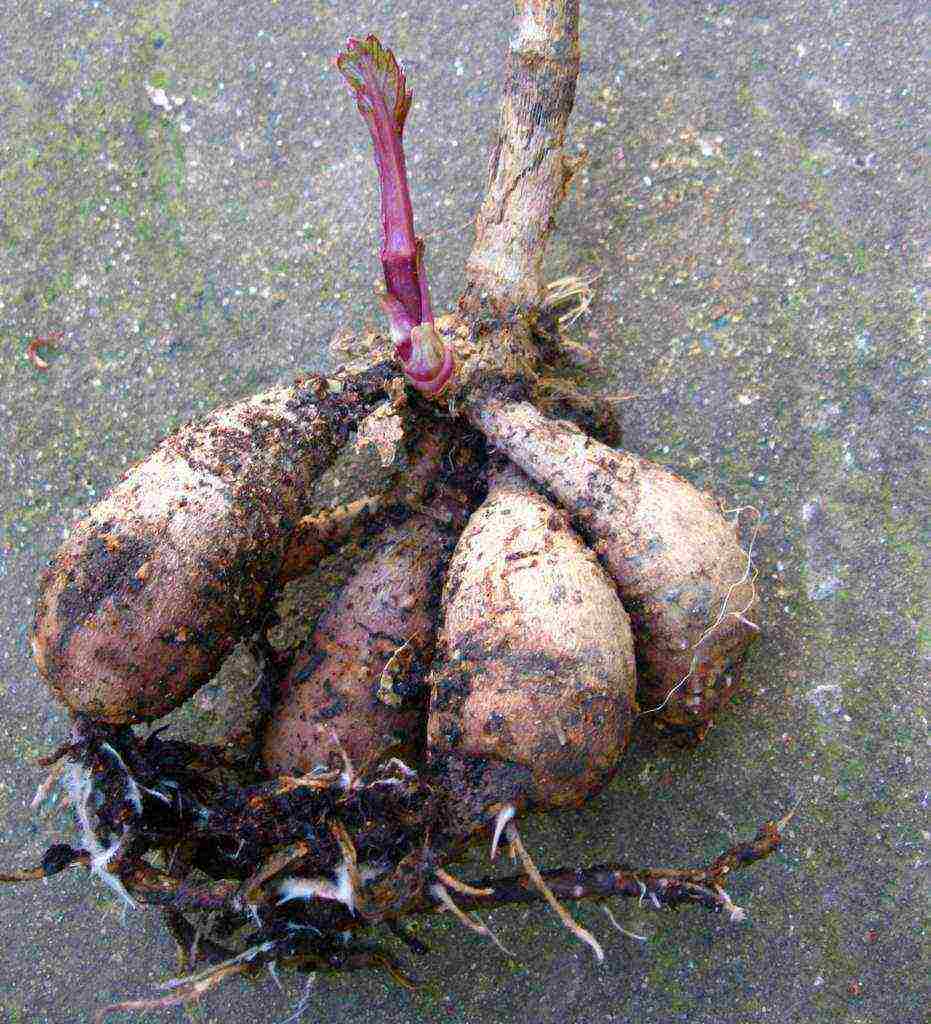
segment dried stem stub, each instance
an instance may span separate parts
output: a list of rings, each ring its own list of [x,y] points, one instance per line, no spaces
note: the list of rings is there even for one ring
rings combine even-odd
[[[470,281],[459,307],[466,312],[477,312],[485,294],[497,310],[537,308],[543,301],[542,260],[554,215],[580,162],[564,155],[565,132],[574,101],[580,65],[579,0],[517,0],[514,28],[505,63],[499,125],[492,146],[485,197],[476,220],[476,240],[465,269]]]

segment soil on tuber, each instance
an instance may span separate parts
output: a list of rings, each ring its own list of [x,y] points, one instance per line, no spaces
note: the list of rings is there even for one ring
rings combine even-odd
[[[334,386],[318,376],[257,395],[180,429],[126,475],[71,532],[42,575],[31,640],[38,669],[53,691],[72,711],[112,724],[154,720],[181,704],[214,674],[240,638],[256,626],[270,592],[277,585],[291,535],[306,509],[307,491],[362,419],[385,395],[385,383],[395,372],[384,364]]]
[[[567,508],[613,578],[632,622],[637,642],[639,702],[667,725],[704,732],[739,684],[743,655],[759,629],[753,620],[756,594],[746,551],[739,544],[735,522],[729,522],[712,499],[669,470],[632,453],[613,450],[568,425],[546,418],[533,404],[489,397],[475,406],[471,418],[498,450],[503,452]]]

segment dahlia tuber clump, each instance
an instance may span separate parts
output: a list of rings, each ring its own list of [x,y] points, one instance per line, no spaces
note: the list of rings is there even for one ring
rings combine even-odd
[[[444,912],[497,943],[472,910],[540,899],[601,958],[598,940],[574,922],[563,902],[590,897],[648,897],[653,906],[701,906],[742,919],[722,884],[729,872],[767,856],[779,844],[787,816],[700,869],[569,868],[540,872],[516,830],[519,813],[579,805],[609,784],[637,723],[657,723],[699,741],[739,684],[742,660],[757,627],[752,567],[731,523],[712,499],[660,466],[618,448],[615,409],[558,376],[563,337],[540,271],[546,238],[578,163],[565,155],[564,138],[579,69],[578,0],[516,1],[516,32],[507,54],[502,112],[459,309],[436,318],[430,305],[424,244],[416,235],[402,139],[413,96],[394,56],[374,36],[351,41],[337,59],[371,135],[380,183],[385,312],[393,351],[386,360],[272,390],[186,426],[130,471],[71,533],[41,578],[32,640],[39,672],[73,716],[71,735],[44,763],[51,770],[36,799],[65,784],[79,829],[79,842],[54,845],[35,868],[0,876],[6,882],[42,878],[83,866],[128,904],[160,907],[188,973],[160,997],[135,999],[103,1010],[160,1008],[197,999],[227,977],[282,965],[307,970],[381,967],[407,985],[407,973],[381,950],[356,938],[382,924],[422,953],[402,924],[407,915]],[[132,727],[167,715],[214,675],[232,647],[245,639],[264,655],[257,683],[263,710],[250,744],[201,745]],[[308,506],[312,483],[370,417],[397,417],[419,458],[385,492],[312,514]],[[353,573],[294,651],[275,648],[269,634],[280,589],[345,543],[367,538]],[[462,882],[452,866],[474,840],[508,846],[523,870],[518,876]]]

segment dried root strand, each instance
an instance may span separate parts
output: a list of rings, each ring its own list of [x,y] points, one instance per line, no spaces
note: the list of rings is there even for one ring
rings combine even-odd
[[[438,880],[447,888],[471,896],[486,896],[491,895],[492,891],[489,887],[477,888],[456,878],[441,868],[437,867],[434,872]]]
[[[729,874],[766,858],[780,846],[783,832],[798,807],[779,820],[764,822],[752,842],[739,843],[727,850],[706,867],[694,869],[659,868],[634,868],[611,864],[585,868],[563,868],[537,873],[554,899],[569,901],[623,897],[646,901],[655,908],[686,906],[702,906],[713,911],[729,913],[732,921],[742,920],[743,911],[733,903],[721,884]],[[471,909],[537,901],[546,897],[536,884],[533,873],[522,860],[526,874],[469,883],[477,888],[484,887],[492,890],[490,897],[463,896],[460,900],[460,909]],[[514,852],[520,854],[520,846]]]
[[[569,327],[584,315],[591,306],[595,293],[593,286],[600,276],[600,271],[587,279],[577,275],[568,275],[549,281],[545,287],[541,306],[544,311],[554,311],[561,310],[556,317],[562,327]]]
[[[122,1001],[101,1008],[95,1015],[95,1024],[101,1024],[110,1013],[125,1011],[152,1010],[166,1009],[178,1005],[188,1005],[197,1001],[205,994],[218,986],[230,976],[255,972],[259,966],[254,962],[260,954],[273,949],[273,943],[269,942],[254,946],[222,963],[182,978],[172,979],[162,985],[172,990],[165,996]]]
[[[506,827],[506,833],[512,850],[517,856],[532,883],[550,907],[569,931],[581,941],[590,946],[599,962],[604,962],[604,953],[600,944],[589,931],[577,923],[559,901],[542,876],[523,844],[515,825],[512,820]]]
[[[430,893],[444,909],[451,913],[467,929],[487,938],[503,953],[510,958],[517,959],[513,953],[505,947],[495,934],[482,922],[475,920],[459,908],[446,888],[441,883],[436,883],[430,887]]]
[[[602,909],[612,925],[617,931],[626,936],[642,942],[648,941],[648,937],[630,931],[621,926],[610,909],[607,905],[603,905]]]
[[[95,1024],[101,1024],[110,1013],[166,1009],[180,1005],[191,1005],[231,976],[257,974],[264,966],[277,978],[277,966],[345,971],[373,968],[385,970],[396,983],[408,989],[416,989],[416,983],[390,956],[376,949],[363,949],[343,952],[324,948],[307,952],[295,950],[293,941],[268,939],[202,970],[166,981],[159,987],[170,990],[163,996],[120,1001],[101,1008],[94,1017]],[[313,979],[312,974],[297,1009],[288,1020],[297,1020],[305,1007]]]

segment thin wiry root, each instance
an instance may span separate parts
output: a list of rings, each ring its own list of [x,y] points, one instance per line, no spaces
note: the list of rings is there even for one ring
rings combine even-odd
[[[312,972],[306,981],[303,992],[292,1014],[276,1024],[296,1024],[303,1015],[307,1007],[312,989],[316,979],[316,975]]]
[[[166,996],[124,1001],[103,1007],[95,1016],[95,1024],[99,1024],[112,1012],[171,1008],[176,1005],[190,1004],[197,1001],[205,994],[220,985],[226,978],[236,975],[255,973],[263,962],[274,965],[274,960],[268,958],[275,951],[275,943],[270,940],[252,947],[220,963],[182,977],[170,979],[158,987],[171,990]]]
[[[487,896],[492,895],[493,891],[491,888],[477,888],[456,878],[441,868],[438,867],[433,871],[438,880],[448,888],[466,895],[475,896]]]
[[[567,275],[549,282],[545,288],[542,305],[544,309],[555,309],[572,303],[571,307],[559,315],[558,320],[563,327],[569,327],[584,315],[591,306],[595,294],[593,286],[600,276],[599,272],[586,279],[576,275]]]
[[[190,1004],[197,1001],[205,994],[219,985],[228,977],[249,972],[254,969],[251,963],[228,962],[211,969],[206,975],[195,980],[177,979],[180,984],[169,994],[162,997],[155,997],[124,1001],[108,1005],[97,1012],[94,1019],[96,1024],[101,1024],[109,1014],[116,1012],[131,1011],[159,1010],[178,1005]]]
[[[602,905],[602,909],[615,929],[622,934],[630,938],[643,942],[648,941],[648,937],[634,933],[622,927],[617,921],[610,908],[606,905]]]
[[[735,514],[739,523],[740,514],[746,510],[754,514],[755,524],[748,546],[746,567],[740,578],[729,585],[717,617],[702,633],[691,649],[697,651],[704,641],[729,617],[733,617],[755,631],[759,632],[759,626],[745,617],[756,602],[757,596],[755,581],[757,573],[752,560],[754,546],[759,530],[761,512],[753,506],[746,505],[722,510],[723,515]],[[666,707],[676,692],[680,690],[692,676],[698,664],[697,652],[692,659],[689,672],[672,687],[661,704],[653,708],[641,710],[637,717],[658,713]],[[739,610],[727,610],[731,596],[737,588],[748,582],[751,586],[751,595],[745,606]]]
[[[201,970],[179,978],[171,978],[157,986],[164,989],[180,989],[212,979],[218,972],[237,965],[250,969],[254,969],[254,961],[275,949],[275,942],[267,941],[248,948],[242,952],[218,964],[212,965]]]
[[[529,878],[568,930],[580,940],[590,946],[599,962],[604,962],[604,953],[602,947],[592,934],[576,922],[555,896],[544,880],[538,869],[524,846],[514,823],[510,820],[506,827],[506,832],[512,851],[516,853]]]
[[[280,992],[284,993],[284,988],[277,969],[277,965],[275,961],[271,961],[266,964],[267,972]]]
[[[101,749],[107,752],[120,768],[125,778],[127,796],[137,815],[142,815],[142,798],[139,786],[119,752],[109,743],[101,743]]]
[[[774,823],[775,830],[781,833],[793,819],[798,810],[801,805],[803,797],[799,797],[799,798],[790,810],[780,819]]]
[[[772,854],[782,842],[782,830],[791,817],[791,812],[778,821],[767,821],[760,828],[752,841],[738,843],[717,857],[711,864],[697,869],[651,868],[634,869],[626,865],[601,865],[591,868],[564,868],[548,871],[542,875],[548,891],[561,900],[605,899],[622,897],[638,899],[641,907],[649,897],[649,904],[658,910],[668,907],[701,906],[714,911],[730,910],[734,903],[719,891],[725,878]],[[475,897],[461,896],[460,909],[471,910],[546,899],[528,870],[526,874],[505,878],[487,879],[474,884],[487,886],[493,890],[491,896]],[[518,848],[512,842],[512,849],[516,853]]]
[[[294,899],[313,900],[321,899],[342,902],[351,914],[355,912],[355,901],[354,894],[346,865],[344,864],[337,869],[335,881],[325,877],[287,877],[279,885],[279,898],[277,902],[279,906]]]
[[[476,920],[460,909],[444,886],[438,882],[430,886],[430,893],[462,924],[468,929],[487,938],[502,952],[513,959],[517,959],[513,953],[504,946],[495,934],[483,923]]]

